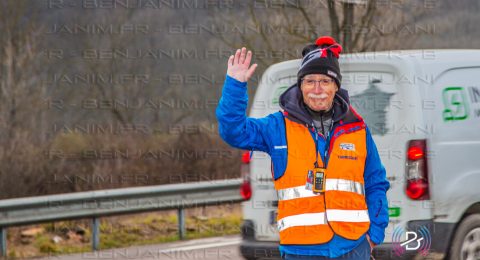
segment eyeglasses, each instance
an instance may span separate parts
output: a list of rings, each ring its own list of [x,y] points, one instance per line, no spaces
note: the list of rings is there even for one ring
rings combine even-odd
[[[310,79],[302,79],[303,85],[308,88],[314,87],[316,82],[317,82],[321,85],[319,86],[330,86],[334,81],[334,80],[329,78],[325,78],[323,79],[318,80]]]

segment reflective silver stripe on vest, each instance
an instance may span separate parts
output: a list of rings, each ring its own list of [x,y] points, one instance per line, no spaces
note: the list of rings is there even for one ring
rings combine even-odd
[[[287,200],[299,198],[302,198],[315,196],[319,195],[314,193],[310,190],[306,190],[305,185],[301,185],[303,186],[299,186],[290,188],[282,189],[277,191],[278,200]]]
[[[331,209],[327,209],[326,212],[328,221],[347,222],[368,222],[370,221],[368,213],[368,210],[345,210]]]
[[[326,180],[325,189],[328,190],[344,191],[353,192],[361,195],[365,195],[364,189],[364,185],[358,182],[342,179],[328,179]]]
[[[324,213],[304,213],[306,214],[301,214],[285,217],[277,221],[277,225],[278,231],[281,231],[290,227],[299,226],[306,226],[317,225],[326,224],[325,215]]]
[[[364,185],[358,182],[342,179],[326,179],[325,190],[332,190],[353,192],[361,195],[365,195]],[[303,198],[315,196],[319,196],[311,191],[306,189],[304,185],[300,186],[278,190],[277,192],[278,200],[287,200],[299,198]]]
[[[277,221],[277,227],[279,231],[285,230],[290,227],[299,226],[307,226],[316,225],[327,224],[327,220],[334,222],[368,222],[370,221],[368,213],[368,210],[347,210],[329,209],[324,213],[308,213],[289,216],[283,218]]]

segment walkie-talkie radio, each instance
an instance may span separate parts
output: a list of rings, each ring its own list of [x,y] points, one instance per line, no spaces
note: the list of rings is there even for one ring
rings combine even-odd
[[[325,190],[325,169],[323,168],[314,168],[313,173],[313,184],[312,191],[317,193],[324,192]]]

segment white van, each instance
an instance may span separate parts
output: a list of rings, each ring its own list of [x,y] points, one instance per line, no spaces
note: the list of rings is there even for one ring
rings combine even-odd
[[[411,50],[349,54],[340,56],[340,64],[343,78],[341,87],[349,91],[350,103],[364,118],[371,131],[387,173],[391,186],[388,192],[390,222],[387,228],[384,243],[373,248],[375,259],[411,259],[413,255],[435,252],[450,259],[480,259],[480,50]],[[239,248],[246,259],[279,258],[278,245],[279,238],[276,225],[276,215],[277,199],[272,179],[270,156],[261,152],[254,152],[250,160],[247,153],[243,158],[242,172],[245,182],[242,188],[243,194],[252,197],[243,203],[244,221],[242,227],[243,242]],[[262,77],[253,101],[249,116],[259,118],[279,110],[278,99],[281,93],[296,82],[296,76],[300,63],[300,59],[278,63],[268,68]]]

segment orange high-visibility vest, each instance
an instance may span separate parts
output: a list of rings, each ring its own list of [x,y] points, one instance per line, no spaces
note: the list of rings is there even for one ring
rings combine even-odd
[[[364,169],[367,152],[366,147],[366,131],[364,122],[350,123],[336,127],[330,142],[328,163],[325,173],[325,193],[316,194],[305,188],[308,170],[313,170],[313,166],[316,159],[316,149],[315,142],[307,127],[285,117],[286,135],[288,153],[286,169],[282,177],[273,182],[278,196],[278,209],[277,222],[280,238],[280,244],[320,244],[329,242],[335,234],[345,238],[355,240],[360,238],[369,228],[370,222],[365,198],[364,179]],[[319,153],[318,158],[320,166],[324,165],[322,158]]]

